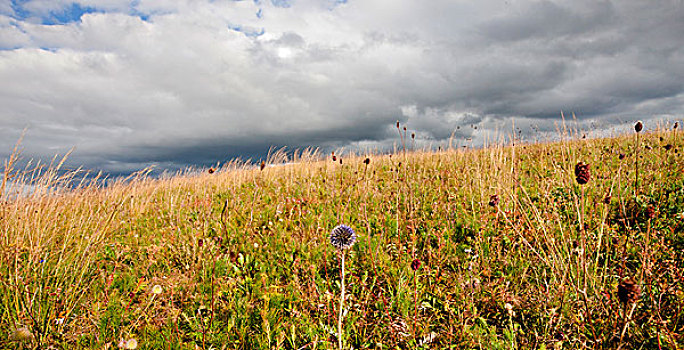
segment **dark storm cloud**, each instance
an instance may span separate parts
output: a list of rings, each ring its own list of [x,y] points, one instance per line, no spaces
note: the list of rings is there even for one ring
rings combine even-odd
[[[639,119],[678,119],[684,111],[684,4],[680,1],[466,1],[436,0],[429,2],[372,0],[341,2],[302,0],[283,6],[269,2],[251,2],[87,0],[77,2],[78,7],[89,9],[65,22],[47,26],[42,18],[74,4],[64,1],[49,2],[33,0],[0,11],[0,151],[9,150],[24,128],[29,128],[24,144],[25,157],[47,158],[74,148],[70,163],[122,174],[154,164],[161,168],[177,169],[190,165],[209,165],[235,157],[260,159],[273,147],[363,150],[390,149],[399,142],[395,121],[407,126],[422,145],[446,144],[449,138],[482,142],[486,134],[521,126],[525,133],[554,130],[562,111],[574,115],[582,126],[612,130],[617,124]]]

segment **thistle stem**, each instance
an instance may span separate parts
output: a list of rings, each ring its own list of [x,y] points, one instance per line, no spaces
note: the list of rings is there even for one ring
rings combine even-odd
[[[635,195],[639,195],[639,166],[638,168],[639,162],[639,153],[640,143],[639,134],[637,131],[636,138],[636,148],[635,155],[636,153],[635,160]]]
[[[345,284],[344,280],[345,274],[345,253],[343,250],[341,260],[341,291],[340,306],[338,322],[338,341],[339,349],[341,350],[343,349],[342,334],[342,325],[343,309],[345,294]]]

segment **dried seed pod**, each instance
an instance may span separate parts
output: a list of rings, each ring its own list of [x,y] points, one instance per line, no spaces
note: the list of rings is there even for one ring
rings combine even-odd
[[[370,158],[365,158],[363,162],[364,164],[369,165],[370,163]]]
[[[643,127],[643,123],[641,121],[637,121],[635,125],[634,126],[635,131],[638,133],[642,131]]]
[[[590,165],[583,162],[578,162],[575,167],[575,174],[577,183],[581,185],[588,183],[591,177],[590,172]]]

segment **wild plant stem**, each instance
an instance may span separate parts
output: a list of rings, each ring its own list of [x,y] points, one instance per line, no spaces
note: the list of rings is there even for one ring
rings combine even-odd
[[[338,341],[339,349],[341,350],[343,349],[343,345],[342,336],[343,338],[342,329],[343,307],[344,303],[345,293],[345,281],[344,283],[345,275],[345,254],[343,250],[341,258],[341,291],[340,306],[338,322]]]
[[[417,315],[417,279],[416,272],[414,269],[414,309],[413,330],[413,336],[415,342],[416,340],[416,335]]]
[[[635,162],[635,196],[639,194],[638,188],[639,176],[639,166],[638,168],[639,162],[639,152],[640,144],[639,133],[637,133],[636,136],[636,141]]]

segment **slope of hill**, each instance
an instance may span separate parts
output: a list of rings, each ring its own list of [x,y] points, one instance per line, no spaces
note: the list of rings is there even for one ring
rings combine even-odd
[[[170,349],[322,349],[337,348],[341,282],[340,253],[328,242],[331,229],[341,223],[354,229],[358,238],[346,255],[342,334],[345,348],[484,348],[488,349],[601,348],[678,348],[684,346],[684,306],[683,271],[684,184],[681,136],[671,130],[603,139],[570,139],[548,144],[496,145],[480,150],[454,150],[322,159],[314,153],[300,156],[296,165],[253,168],[233,162],[215,172],[153,180],[141,175],[104,188],[85,185],[60,195],[33,193],[0,204],[2,234],[0,248],[0,326],[9,335],[0,339],[0,347]],[[70,180],[48,170],[41,173],[19,172],[20,176],[38,178],[48,188]]]

